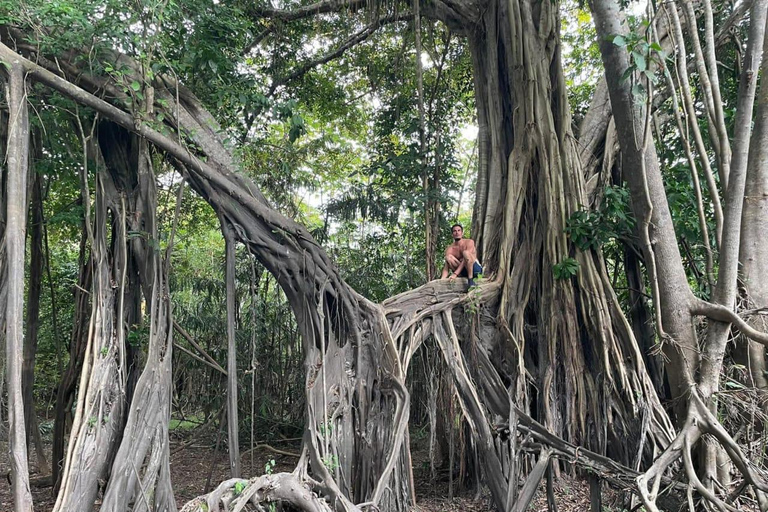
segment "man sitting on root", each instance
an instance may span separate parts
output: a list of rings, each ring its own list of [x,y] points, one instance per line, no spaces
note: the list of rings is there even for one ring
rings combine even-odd
[[[454,243],[448,246],[445,252],[445,264],[442,271],[441,279],[448,279],[452,281],[457,277],[468,277],[468,289],[477,286],[473,279],[484,272],[477,258],[475,244],[473,240],[468,238],[463,239],[463,228],[461,224],[454,224],[451,229]]]

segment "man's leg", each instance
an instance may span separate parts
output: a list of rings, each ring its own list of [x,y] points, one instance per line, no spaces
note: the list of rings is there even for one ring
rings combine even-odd
[[[476,260],[472,266],[471,264],[468,276],[468,290],[477,285],[476,284],[473,279],[478,275],[482,274],[483,270],[480,264]]]

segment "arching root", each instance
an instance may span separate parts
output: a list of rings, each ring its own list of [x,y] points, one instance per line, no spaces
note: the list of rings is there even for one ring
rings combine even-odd
[[[723,448],[748,485],[752,486],[758,501],[759,507],[762,512],[768,511],[768,500],[765,493],[768,488],[768,481],[765,475],[759,475],[736,442],[707,407],[698,394],[696,388],[691,391],[687,418],[682,428],[674,440],[645,473],[637,477],[636,481],[639,493],[645,507],[650,512],[660,512],[656,502],[659,495],[660,485],[666,472],[682,459],[683,471],[689,483],[688,500],[692,504],[691,490],[696,490],[705,502],[721,512],[735,512],[739,509],[719,497],[700,480],[693,462],[693,448],[704,434],[711,434]]]
[[[246,505],[251,504],[256,510],[263,511],[268,510],[268,504],[272,502],[282,502],[290,505],[298,510],[309,512],[332,512],[333,508],[325,501],[317,496],[312,490],[295,475],[291,473],[266,474],[249,480],[235,478],[223,482],[214,490],[187,503],[179,512],[237,512],[245,510]]]

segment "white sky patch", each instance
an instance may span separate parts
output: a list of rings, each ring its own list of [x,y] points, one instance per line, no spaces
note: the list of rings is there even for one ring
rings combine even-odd
[[[477,137],[479,131],[479,127],[474,124],[467,124],[461,128],[460,132],[462,137],[468,141],[474,141]]]

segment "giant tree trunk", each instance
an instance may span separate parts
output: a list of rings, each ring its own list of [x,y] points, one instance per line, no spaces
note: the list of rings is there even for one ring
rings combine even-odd
[[[633,420],[639,410],[647,408],[652,416],[651,440],[662,446],[672,429],[656,395],[631,330],[618,306],[599,253],[579,251],[565,236],[565,220],[588,203],[573,134],[561,65],[560,22],[557,3],[492,0],[469,39],[474,65],[479,128],[479,170],[473,230],[477,235],[485,268],[501,285],[497,319],[502,335],[480,337],[487,352],[499,351],[511,355],[505,364],[496,365],[500,376],[516,382],[515,399],[520,407],[533,413],[544,425],[563,438],[602,452],[610,445],[616,458],[629,462],[642,446],[644,434]],[[556,280],[554,268],[568,258],[574,258],[580,266],[573,277]],[[535,378],[532,384],[526,383],[524,368]],[[502,416],[507,410],[490,410]]]
[[[90,194],[87,189],[87,164],[82,179],[86,227],[91,248],[92,281],[91,294],[91,315],[83,361],[74,420],[61,479],[61,486],[54,509],[58,511],[90,510],[99,490],[100,482],[106,479],[114,452],[115,443],[121,434],[125,406],[126,364],[122,297],[125,290],[125,272],[127,255],[125,223],[125,203],[107,172],[96,172],[95,203],[93,225],[90,218]],[[103,161],[94,140],[89,139],[85,142],[93,159],[103,170]],[[114,241],[114,251],[108,251],[108,224]]]
[[[119,220],[132,235],[129,241],[127,259],[135,273],[133,281],[136,288],[126,295],[125,299],[136,301],[126,319],[139,322],[142,290],[149,314],[149,338],[145,364],[133,389],[129,388],[126,394],[127,416],[121,439],[114,447],[116,451],[102,505],[106,510],[119,510],[132,503],[133,511],[176,511],[170,479],[168,426],[170,419],[172,342],[172,320],[167,280],[168,268],[161,256],[157,218],[156,180],[149,147],[146,141],[131,134],[111,123],[102,123],[99,129],[99,143],[105,158],[106,165],[130,215]]]

